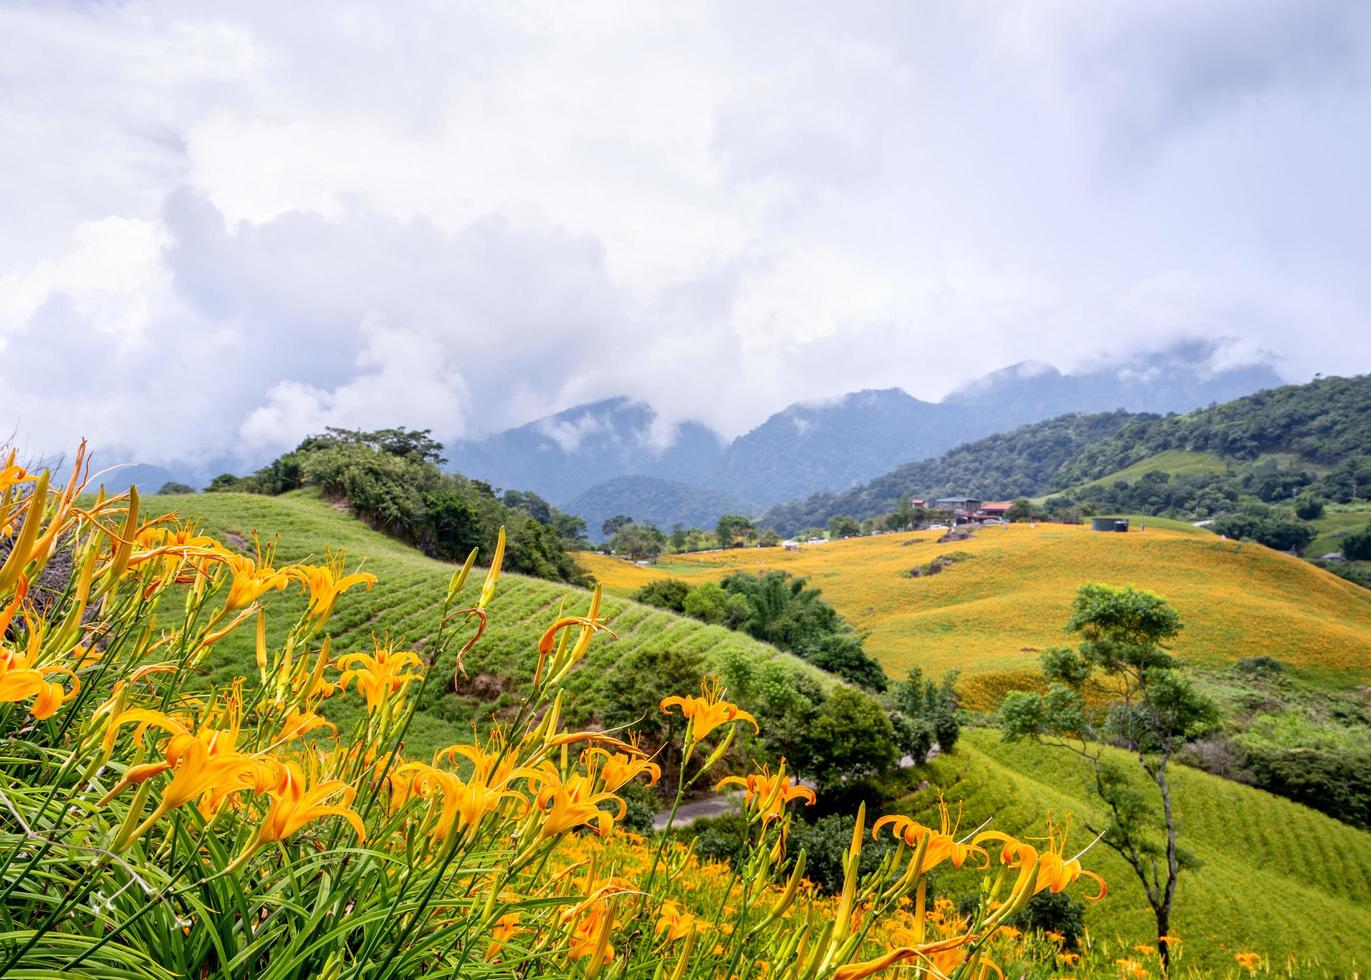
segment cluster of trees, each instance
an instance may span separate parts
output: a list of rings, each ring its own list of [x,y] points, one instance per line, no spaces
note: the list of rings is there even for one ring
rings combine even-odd
[[[722,515],[713,531],[676,524],[669,535],[650,523],[620,513],[604,521],[601,530],[607,540],[604,547],[612,553],[635,560],[653,559],[663,554],[687,553],[719,548],[772,547],[780,545],[780,536],[773,530],[759,530],[746,515],[727,513]]]
[[[429,430],[386,429],[369,432],[329,428],[245,478],[223,473],[212,481],[208,490],[276,495],[307,486],[319,487],[327,497],[345,499],[355,514],[377,529],[413,545],[433,557],[451,561],[463,560],[473,547],[487,555],[493,549],[500,526],[507,528],[506,568],[529,575],[583,585],[589,580],[571,558],[568,550],[584,546],[584,521],[560,512],[536,494],[512,490],[500,495],[487,483],[441,471],[443,446],[431,438]]]
[[[635,600],[745,633],[794,654],[835,675],[875,691],[885,691],[888,682],[882,667],[863,650],[863,638],[803,579],[794,578],[781,571],[760,574],[734,573],[718,583],[708,582],[692,587],[682,580],[666,579],[649,583],[632,596]]]
[[[1310,524],[1292,518],[1282,511],[1256,503],[1246,503],[1237,511],[1215,519],[1210,529],[1231,538],[1254,541],[1274,549],[1300,553],[1312,542],[1317,533]]]

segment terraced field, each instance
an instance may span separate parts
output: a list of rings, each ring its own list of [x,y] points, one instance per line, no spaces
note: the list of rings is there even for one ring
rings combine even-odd
[[[325,546],[346,548],[350,566],[360,561],[381,580],[372,592],[353,590],[341,599],[330,624],[335,652],[370,649],[372,636],[392,635],[401,645],[419,648],[432,636],[438,620],[438,607],[455,567],[432,559],[369,528],[308,491],[277,497],[236,494],[205,494],[145,498],[145,514],[173,510],[197,519],[206,531],[235,546],[247,547],[254,529],[266,538],[279,534],[279,558],[286,562],[321,556]],[[536,642],[564,600],[568,613],[585,611],[589,592],[537,579],[506,573],[490,608],[490,629],[466,660],[467,676],[456,690],[449,679],[431,686],[409,735],[416,756],[451,741],[451,734],[516,703],[516,688],[530,678],[536,661]],[[613,660],[649,646],[720,656],[738,650],[759,661],[775,659],[819,677],[826,686],[834,681],[795,658],[743,635],[607,595],[603,610],[618,640],[601,635],[593,644],[591,656],[569,681],[566,717],[570,723],[589,720],[596,710],[597,683]],[[215,680],[254,670],[252,630],[244,628],[216,648],[223,656],[210,666]],[[295,594],[273,595],[268,628],[282,633],[304,605]],[[349,723],[355,709],[334,702],[326,705],[335,722]],[[464,592],[474,601],[482,577],[476,574]],[[452,659],[437,665],[442,677],[452,675]]]
[[[1296,976],[1364,976],[1371,963],[1371,836],[1287,800],[1179,766],[1172,777],[1185,847],[1204,863],[1196,873],[1184,875],[1178,888],[1173,929],[1184,940],[1182,966],[1217,973],[1231,971],[1234,951],[1255,950],[1269,956],[1277,968],[1293,953]],[[929,765],[930,786],[905,802],[905,809],[935,820],[936,791],[941,787],[949,801],[963,801],[968,819],[994,813],[996,829],[1028,836],[1038,832],[1047,816],[1077,815],[1072,837],[1078,849],[1091,840],[1081,823],[1094,812],[1084,789],[1084,769],[1073,756],[1029,743],[1003,744],[994,731],[968,731],[953,755],[937,757]],[[1086,913],[1096,941],[1114,942],[1122,951],[1155,935],[1150,914],[1132,872],[1112,851],[1096,846],[1084,863],[1106,876],[1110,895]]]
[[[1317,557],[1323,554],[1340,550],[1342,538],[1347,532],[1360,530],[1371,523],[1371,507],[1360,505],[1330,505],[1322,517],[1313,522],[1319,534],[1305,552],[1308,556]]]
[[[1257,655],[1275,656],[1304,678],[1323,685],[1342,687],[1371,680],[1371,593],[1304,562],[1254,544],[1224,540],[1195,528],[1149,519],[1146,532],[1107,534],[1065,525],[1012,525],[982,529],[967,541],[937,544],[938,531],[892,534],[784,549],[745,549],[671,557],[650,568],[591,553],[578,559],[608,588],[625,595],[654,578],[672,576],[691,581],[715,580],[734,571],[758,572],[777,569],[808,578],[853,625],[870,632],[866,648],[895,676],[913,665],[937,673],[956,668],[964,677],[1017,675],[1036,670],[1039,650],[1068,640],[1063,630],[1076,589],[1084,583],[1130,584],[1159,592],[1176,606],[1186,625],[1175,651],[1189,662],[1214,666]],[[911,578],[910,570],[953,551],[969,556],[934,575]]]

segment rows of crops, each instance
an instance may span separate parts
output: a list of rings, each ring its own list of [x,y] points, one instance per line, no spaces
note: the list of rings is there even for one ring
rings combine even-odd
[[[437,626],[437,608],[454,567],[433,560],[362,525],[311,493],[302,492],[278,497],[220,494],[148,498],[148,511],[174,510],[199,521],[206,531],[234,543],[250,542],[254,530],[265,540],[278,539],[280,560],[296,561],[318,553],[325,543],[342,548],[380,578],[382,586],[369,593],[354,589],[340,603],[330,625],[335,651],[370,649],[372,635],[390,634],[406,644],[421,646]],[[446,678],[425,694],[424,711],[416,717],[409,740],[417,755],[451,741],[454,729],[464,730],[473,722],[516,702],[518,685],[530,678],[536,661],[535,642],[563,602],[568,613],[584,612],[590,596],[584,590],[515,575],[505,575],[491,607],[491,628],[465,661],[467,678],[457,691]],[[596,702],[594,692],[608,662],[650,645],[719,657],[740,649],[756,660],[782,659],[798,670],[813,670],[799,660],[735,632],[696,623],[616,597],[606,597],[604,611],[619,640],[598,639],[588,666],[568,680],[568,722],[587,721]],[[211,668],[217,682],[253,669],[254,641],[250,631],[241,631],[220,644]],[[272,597],[273,610],[268,620],[271,641],[280,641],[285,625],[298,613],[302,600],[292,593]],[[329,704],[335,722],[350,724],[358,708]],[[451,677],[454,665],[451,659],[438,665],[439,677]],[[477,582],[466,587],[474,599]]]
[[[1187,966],[1216,969],[1228,967],[1236,950],[1258,950],[1279,962],[1290,952],[1306,967],[1298,975],[1349,975],[1371,963],[1371,836],[1296,804],[1193,770],[1181,768],[1173,772],[1173,788],[1181,821],[1183,846],[1202,861],[1200,870],[1183,876],[1177,895],[1174,931],[1183,939]],[[963,801],[967,814],[995,813],[997,829],[1030,834],[1050,814],[1059,819],[1075,814],[1073,840],[1083,848],[1093,837],[1081,825],[1095,814],[1085,790],[1085,767],[1072,755],[1030,743],[1004,744],[993,731],[970,731],[956,753],[931,762],[930,786],[907,802],[912,812],[931,814],[939,788],[952,800]],[[1106,923],[1101,939],[1120,939],[1123,947],[1153,935],[1150,914],[1133,873],[1118,856],[1099,846],[1090,853],[1090,866],[1099,869],[1111,885],[1109,896],[1089,913],[1089,922]]]

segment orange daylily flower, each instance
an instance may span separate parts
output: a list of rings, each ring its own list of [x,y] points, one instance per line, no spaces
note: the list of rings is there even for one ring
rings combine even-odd
[[[722,699],[723,691],[721,679],[714,674],[703,679],[701,686],[701,696],[673,696],[662,699],[659,708],[666,713],[670,707],[679,707],[688,724],[688,738],[696,742],[701,741],[719,726],[737,721],[745,721],[753,725],[755,731],[760,731],[757,721],[752,715],[731,702]]]
[[[330,779],[311,787],[304,771],[297,762],[273,762],[263,771],[267,778],[258,782],[257,789],[268,794],[272,801],[255,840],[257,845],[284,840],[309,823],[327,816],[338,816],[346,820],[356,832],[361,841],[368,837],[360,816],[349,807],[356,791],[340,779]],[[335,798],[342,799],[340,804],[326,802]]]
[[[34,698],[30,711],[36,720],[48,719],[67,701],[80,692],[80,681],[71,669],[60,665],[37,665],[41,636],[41,629],[30,630],[29,642],[23,651],[0,648],[0,703],[13,703]],[[28,589],[27,581],[21,575],[14,597],[8,607],[0,613],[0,639],[17,611],[22,608]],[[53,675],[64,675],[71,680],[70,692],[60,683],[50,680]]]
[[[673,901],[668,900],[663,903],[654,931],[658,935],[665,935],[667,943],[671,943],[688,936],[695,927],[696,919],[690,912],[684,911]]]
[[[329,618],[339,596],[354,586],[365,585],[369,591],[378,581],[374,574],[363,572],[345,574],[345,553],[337,552],[330,555],[324,565],[297,565],[288,570],[291,576],[302,583],[309,595],[307,615],[321,625]]]
[[[1262,957],[1260,953],[1248,951],[1234,954],[1234,959],[1240,968],[1245,970],[1251,973],[1255,973],[1262,963]]]
[[[519,912],[509,912],[499,918],[492,930],[492,940],[487,949],[485,957],[487,961],[493,960],[508,941],[521,930],[519,924],[521,916]]]
[[[901,962],[916,960],[931,968],[934,977],[948,977],[967,957],[967,946],[975,939],[975,935],[965,934],[926,944],[896,948],[875,959],[839,967],[833,975],[833,980],[862,980]],[[997,965],[983,957],[979,962],[1003,979],[1003,975]]]
[[[395,695],[402,695],[409,684],[421,679],[423,662],[417,654],[411,651],[395,651],[390,646],[375,642],[373,654],[353,653],[338,657],[337,665],[341,672],[338,684],[345,691],[350,682],[355,680],[358,688],[365,696],[368,712],[374,712]]]
[[[263,548],[260,540],[254,536],[256,547],[256,558],[251,558],[231,553],[225,554],[221,559],[231,571],[231,582],[225,606],[229,611],[244,608],[270,590],[283,591],[291,580],[291,571],[274,569],[275,545]]]
[[[808,787],[796,784],[785,774],[783,761],[779,770],[774,776],[767,771],[750,774],[745,777],[728,776],[716,783],[716,789],[732,786],[737,786],[745,789],[745,807],[758,809],[763,825],[779,818],[783,813],[787,803],[797,800],[804,800],[806,805],[813,806],[817,799],[815,792]]]
[[[989,831],[977,835],[973,840],[973,846],[985,840],[999,840],[1005,842],[1000,857],[1002,863],[1021,872],[1010,895],[1018,896],[1028,887],[1032,895],[1047,889],[1056,895],[1082,877],[1093,879],[1099,886],[1099,893],[1089,899],[1093,901],[1102,899],[1107,894],[1107,885],[1103,878],[1094,872],[1083,870],[1079,860],[1080,854],[1066,860],[1063,855],[1067,835],[1065,826],[1059,835],[1054,826],[1049,825],[1048,848],[1041,852],[1031,845],[997,832]]]
[[[593,765],[595,759],[601,759],[603,763],[599,770],[603,791],[614,794],[625,785],[644,773],[648,776],[647,786],[655,785],[660,778],[661,772],[660,767],[638,753],[636,746],[626,746],[632,752],[612,752],[600,746],[596,746],[587,750],[582,756]]]
[[[543,814],[541,833],[542,837],[551,837],[583,825],[592,827],[600,837],[606,836],[612,828],[614,820],[622,818],[626,812],[626,804],[611,792],[595,791],[595,776],[575,772],[564,780],[555,766],[545,761],[529,776],[540,786],[534,801],[535,808]],[[612,813],[599,807],[601,802],[614,804],[616,812]]]
[[[959,842],[955,838],[958,822],[951,822],[949,809],[945,801],[939,797],[940,829],[935,830],[907,816],[889,815],[880,818],[872,825],[872,838],[878,837],[882,828],[889,825],[893,836],[913,848],[917,848],[924,837],[929,836],[921,870],[927,871],[948,860],[957,868],[962,867],[968,857],[974,854],[980,855],[988,865],[989,855],[974,843]]]

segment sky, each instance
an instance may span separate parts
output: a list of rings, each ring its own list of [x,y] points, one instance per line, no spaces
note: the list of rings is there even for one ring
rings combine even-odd
[[[789,403],[890,385],[933,400],[967,379],[1028,358],[1069,369],[1200,338],[1221,340],[1221,367],[1269,357],[1289,380],[1371,371],[1371,4],[1325,0],[988,0],[984,2],[678,2],[178,3],[0,3],[0,364],[0,420],[21,444],[50,452],[84,437],[143,461],[269,457],[328,425],[430,427],[441,440],[484,435],[589,400],[624,394],[651,402],[667,420],[696,418],[733,437]]]

